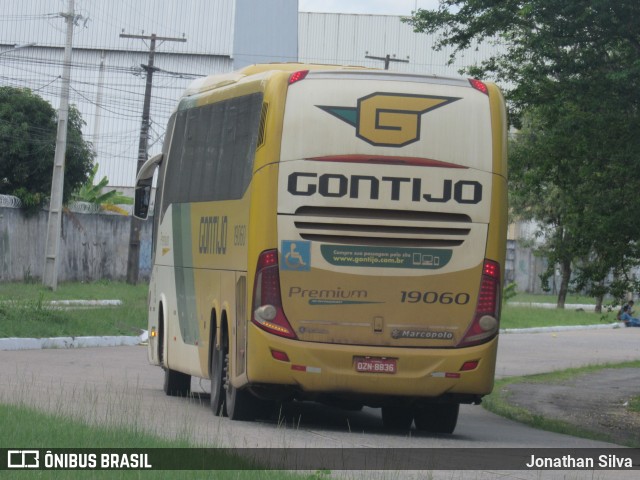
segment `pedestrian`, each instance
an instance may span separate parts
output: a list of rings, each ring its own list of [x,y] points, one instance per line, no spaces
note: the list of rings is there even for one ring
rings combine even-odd
[[[620,315],[620,320],[623,321],[626,327],[640,327],[640,319],[633,317],[631,312],[633,312],[632,308],[634,303],[633,301],[629,301],[627,304],[622,307],[622,311]]]

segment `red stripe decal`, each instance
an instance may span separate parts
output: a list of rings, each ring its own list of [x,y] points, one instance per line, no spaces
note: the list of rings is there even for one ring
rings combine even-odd
[[[379,164],[400,165],[405,165],[431,167],[467,169],[468,167],[431,159],[416,157],[395,157],[376,155],[367,155],[356,154],[352,155],[343,155],[329,156],[308,158],[305,160],[332,162],[355,163]]]

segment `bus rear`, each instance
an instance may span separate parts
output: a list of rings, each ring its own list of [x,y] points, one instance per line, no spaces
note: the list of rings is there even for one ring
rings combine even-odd
[[[277,246],[260,254],[254,285],[246,376],[252,385],[279,385],[304,398],[383,407],[383,420],[389,426],[408,426],[414,418],[418,429],[453,432],[460,403],[478,403],[493,387],[500,313],[500,296],[504,265],[507,216],[505,112],[502,96],[494,85],[468,80],[350,70],[312,71],[291,74],[284,111],[278,179],[277,216]]]

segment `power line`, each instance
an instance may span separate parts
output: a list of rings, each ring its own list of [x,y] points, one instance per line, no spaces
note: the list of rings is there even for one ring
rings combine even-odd
[[[42,20],[46,20],[54,18],[59,18],[61,13],[50,13],[48,14],[21,15],[0,15],[0,22],[10,22],[25,21]]]

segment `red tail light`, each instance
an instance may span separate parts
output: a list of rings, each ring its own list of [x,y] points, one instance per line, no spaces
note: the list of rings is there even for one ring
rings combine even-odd
[[[297,338],[283,311],[281,297],[279,277],[278,256],[276,249],[262,252],[258,260],[254,286],[252,310],[252,322],[265,331],[273,334],[289,338]]]
[[[289,85],[290,85],[297,82],[302,80],[306,77],[309,72],[309,70],[300,70],[302,71],[297,71],[291,74],[288,81]]]
[[[472,87],[481,92],[487,95],[488,95],[488,89],[485,83],[479,80],[475,79],[469,79],[469,81]]]
[[[482,274],[474,320],[458,346],[469,346],[479,344],[487,341],[494,337],[498,332],[499,325],[500,287],[500,266],[497,262],[485,259]]]

